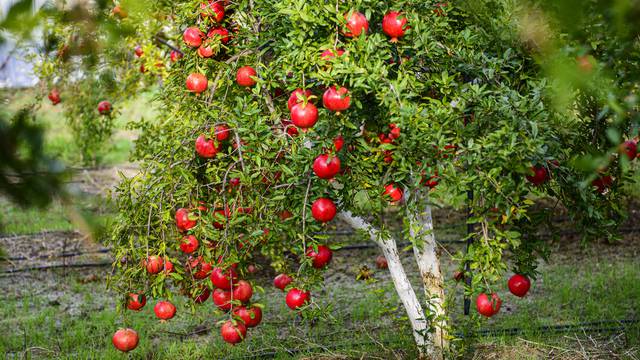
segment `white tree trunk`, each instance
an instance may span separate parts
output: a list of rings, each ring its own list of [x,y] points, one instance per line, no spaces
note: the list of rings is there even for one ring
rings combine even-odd
[[[405,308],[412,327],[415,340],[421,355],[425,353],[429,354],[433,352],[433,345],[427,342],[425,338],[428,332],[426,319],[421,304],[417,297],[402,265],[398,252],[395,239],[373,228],[370,224],[360,217],[355,216],[351,213],[347,211],[342,211],[339,215],[342,219],[355,229],[367,231],[372,241],[376,242],[381,248],[388,263],[389,270],[396,290]]]
[[[426,300],[427,317],[430,321],[430,331],[431,341],[434,345],[431,353],[426,354],[431,358],[442,358],[446,349],[448,348],[447,319],[444,307],[445,299],[443,281],[437,250],[437,246],[433,229],[433,223],[431,207],[428,203],[428,197],[419,191],[415,203],[418,207],[417,211],[407,210],[407,216],[409,223],[409,233],[413,246],[414,254],[423,282]]]

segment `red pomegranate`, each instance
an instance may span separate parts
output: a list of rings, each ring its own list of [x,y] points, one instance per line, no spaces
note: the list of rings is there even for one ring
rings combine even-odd
[[[220,142],[224,141],[228,139],[230,135],[230,130],[228,126],[228,125],[223,123],[215,126],[215,133],[216,139]]]
[[[211,57],[215,55],[216,49],[213,45],[211,40],[204,40],[200,46],[197,51],[198,55],[203,58],[207,58]]]
[[[531,167],[531,171],[532,175],[528,175],[527,174],[526,179],[536,186],[538,186],[542,184],[547,180],[548,176],[547,169],[543,166],[537,165]]]
[[[171,62],[176,62],[182,58],[183,56],[184,55],[180,52],[176,50],[172,50],[170,54],[170,58]]]
[[[159,256],[153,255],[148,257],[146,261],[144,261],[144,265],[146,269],[149,274],[157,274],[161,271],[162,271],[164,266],[164,262],[162,258]]]
[[[207,35],[208,38],[213,38],[217,36],[223,44],[227,44],[230,41],[231,37],[229,36],[229,32],[226,28],[222,27],[217,27],[210,30]]]
[[[331,86],[324,92],[323,97],[323,106],[330,111],[339,112],[346,110],[350,107],[350,98],[348,90],[346,87],[341,87],[337,90],[336,86]]]
[[[624,143],[620,145],[620,151],[625,154],[630,161],[635,159],[637,156],[637,144],[634,140],[629,140],[624,142]]]
[[[400,137],[401,131],[401,129],[394,123],[390,123],[389,126],[390,131],[388,137],[393,140],[394,140]],[[447,147],[448,146],[445,146],[445,150]]]
[[[241,302],[242,303],[247,303],[251,299],[253,292],[252,287],[250,283],[244,280],[240,280],[234,285],[233,292],[233,299]]]
[[[498,295],[494,293],[490,295],[492,296],[490,300],[486,293],[481,293],[477,298],[476,303],[477,309],[480,314],[487,317],[490,317],[498,313],[502,302]]]
[[[162,320],[167,320],[171,319],[175,316],[176,310],[176,308],[171,302],[167,301],[160,301],[155,305],[154,310],[156,317]]]
[[[317,245],[317,251],[312,247],[308,247],[306,255],[312,259],[312,266],[315,268],[320,269],[324,267],[331,261],[332,257],[332,252],[327,246],[323,245]]]
[[[194,235],[189,235],[184,237],[183,237],[180,243],[180,248],[184,253],[189,254],[193,253],[194,252],[198,249],[199,245],[199,243],[197,239]]]
[[[189,210],[184,208],[181,208],[176,211],[175,216],[176,225],[179,231],[184,232],[189,230],[196,226],[197,222],[197,217],[191,214]]]
[[[216,267],[211,271],[210,279],[213,285],[218,288],[225,290],[230,290],[232,282],[235,284],[238,279],[238,274],[232,266],[226,270],[222,270],[221,268]]]
[[[206,278],[212,271],[212,265],[204,260],[201,255],[195,258],[190,257],[187,262],[186,266],[187,272],[192,274],[193,278],[200,280]]]
[[[98,111],[101,115],[105,115],[110,113],[111,111],[111,103],[108,101],[101,101],[98,105]]]
[[[51,101],[53,105],[57,105],[61,100],[59,91],[55,88],[53,89],[52,89],[48,95],[49,100]]]
[[[290,309],[295,310],[307,304],[310,300],[310,292],[301,290],[296,288],[292,288],[286,295],[286,301],[285,299],[287,305]]]
[[[379,255],[376,259],[376,267],[379,269],[387,269],[388,267],[388,262],[385,256],[381,255]]]
[[[340,159],[336,156],[331,156],[327,154],[322,154],[317,157],[314,161],[313,166],[313,171],[319,178],[324,179],[331,179],[340,172],[341,164]]]
[[[129,328],[125,329],[120,329],[115,332],[113,336],[112,341],[113,345],[119,350],[123,352],[128,352],[135,349],[138,345],[139,339],[137,332]]]
[[[247,307],[242,306],[234,308],[233,313],[236,317],[240,318],[247,328],[256,327],[261,322],[262,316],[262,312],[260,308],[256,306]]]
[[[146,296],[141,292],[137,294],[133,293],[129,293],[128,295],[127,302],[127,307],[129,310],[138,311],[142,309],[145,306],[146,302]]]
[[[207,139],[203,133],[195,140],[195,149],[198,155],[203,158],[212,158],[216,156],[218,150],[213,139]]]
[[[280,274],[274,278],[274,282],[273,283],[275,287],[283,291],[285,290],[285,289],[293,280],[291,277],[286,274],[282,273],[284,274]]]
[[[383,195],[389,197],[392,203],[396,203],[400,201],[402,199],[403,195],[403,191],[393,183],[391,183],[387,185],[386,184],[385,189]]]
[[[613,183],[613,179],[610,175],[606,175],[597,178],[592,181],[592,186],[596,187],[596,189],[600,194],[604,194]]]
[[[223,20],[225,13],[224,6],[224,2],[220,0],[209,0],[208,3],[204,2],[200,4],[201,10],[201,17],[209,17],[219,23]]]
[[[134,48],[134,52],[137,58],[143,56],[144,52],[141,46],[140,47],[139,45]]]
[[[368,30],[369,26],[368,21],[363,13],[357,12],[353,12],[353,13],[345,15],[346,25],[348,31],[344,32],[345,37],[356,37],[363,33],[365,34]]]
[[[335,205],[333,201],[327,198],[319,198],[313,202],[312,207],[312,215],[315,220],[325,223],[331,221],[335,217],[337,210]]]
[[[233,345],[242,342],[246,336],[247,330],[245,325],[238,321],[229,320],[222,325],[221,330],[221,336],[224,341]]]
[[[344,139],[343,139],[342,135],[338,135],[333,141],[335,150],[336,152],[340,152],[343,147],[344,143]]]
[[[258,82],[253,77],[257,77],[257,73],[253,67],[249,66],[244,66],[239,68],[236,75],[236,81],[239,86],[248,87],[254,86]]]
[[[213,291],[212,298],[214,303],[220,310],[227,311],[232,308],[231,298],[232,294],[230,291],[218,288]]]
[[[516,296],[520,297],[524,297],[530,289],[531,283],[529,279],[525,275],[515,274],[508,280],[508,286],[511,293]]]
[[[195,48],[201,46],[204,34],[199,28],[194,26],[195,27],[190,27],[186,29],[183,33],[183,40],[187,46]]]
[[[291,110],[291,117],[293,124],[302,129],[310,128],[314,126],[318,119],[318,111],[315,105],[310,102],[305,103],[299,103],[294,105]]]
[[[327,61],[332,59],[336,57],[341,57],[345,52],[344,50],[340,49],[335,50],[331,49],[326,49],[328,50],[323,51],[320,56],[322,60]]]
[[[164,265],[163,269],[164,269],[163,273],[168,275],[174,271],[174,266],[172,262],[166,257],[164,259]]]
[[[205,75],[198,73],[191,73],[186,80],[186,88],[191,92],[198,94],[203,92],[207,89],[208,85],[208,81]]]
[[[202,286],[201,290],[198,295],[194,296],[194,302],[196,302],[198,304],[204,303],[209,297],[211,292],[207,287],[203,286]]]
[[[220,230],[225,228],[226,218],[229,218],[230,216],[229,210],[218,209],[214,211],[214,218],[216,221],[213,222],[214,229],[215,228]]]
[[[385,34],[391,37],[391,42],[397,42],[400,37],[404,36],[405,31],[407,27],[407,21],[406,17],[399,12],[394,11],[390,11],[383,17],[382,27]]]
[[[300,88],[298,88],[292,92],[288,100],[288,108],[291,112],[293,106],[299,103],[301,103],[308,99],[312,94],[311,90],[304,90]]]

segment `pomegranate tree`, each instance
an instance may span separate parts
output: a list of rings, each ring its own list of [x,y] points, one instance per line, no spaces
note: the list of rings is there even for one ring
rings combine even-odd
[[[180,293],[198,304],[209,296],[222,313],[221,337],[232,345],[251,337],[251,330],[262,318],[256,284],[246,281],[258,254],[269,257],[279,275],[273,285],[283,291],[280,300],[296,313],[319,307],[319,272],[331,269],[335,240],[317,236],[338,220],[364,233],[382,249],[383,257],[375,262],[378,268],[387,269],[408,317],[418,349],[429,357],[443,353],[451,336],[430,203],[438,200],[467,213],[474,226],[465,270],[456,275],[475,298],[479,314],[495,317],[502,300],[495,295],[510,267],[520,275],[535,279],[537,214],[548,210],[533,201],[549,195],[568,206],[570,216],[600,235],[612,229],[608,217],[635,148],[628,143],[630,130],[619,131],[615,144],[596,145],[607,156],[597,168],[580,167],[582,157],[589,155],[584,136],[592,126],[589,119],[562,112],[547,95],[551,82],[541,73],[529,46],[521,46],[515,29],[494,19],[506,19],[506,10],[498,7],[486,26],[510,41],[496,41],[466,8],[406,0],[402,5],[365,2],[354,8],[347,2],[328,7],[323,0],[307,0],[304,11],[322,11],[323,17],[287,11],[296,4],[290,2],[225,1],[176,2],[178,10],[162,24],[172,43],[184,46],[183,57],[163,70],[161,121],[157,126],[144,126],[133,157],[140,162],[140,175],[123,181],[116,190],[119,215],[112,242],[117,258],[113,282],[125,297],[146,287],[155,299],[168,299]],[[390,220],[402,224],[421,276],[424,296],[416,294],[401,263],[396,237],[387,231]],[[141,264],[152,255],[174,264],[173,272],[149,271]],[[527,293],[520,282],[513,294]],[[144,53],[145,62],[154,54]]]

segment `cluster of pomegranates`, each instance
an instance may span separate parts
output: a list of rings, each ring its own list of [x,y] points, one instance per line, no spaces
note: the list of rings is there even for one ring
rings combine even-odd
[[[499,296],[495,293],[489,295],[485,293],[480,293],[476,299],[476,304],[477,310],[482,316],[490,317],[498,313],[500,309],[502,302]],[[530,281],[526,276],[519,274],[514,274],[508,281],[508,288],[512,294],[518,297],[524,297],[529,290],[531,285]]]

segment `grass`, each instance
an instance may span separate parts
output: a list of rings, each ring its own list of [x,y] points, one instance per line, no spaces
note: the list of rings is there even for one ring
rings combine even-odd
[[[19,357],[25,349],[34,349],[31,354],[35,358],[91,358],[112,359],[124,358],[110,345],[110,337],[118,327],[127,326],[139,331],[141,343],[133,353],[133,358],[166,359],[172,358],[189,359],[211,358],[222,359],[240,359],[252,355],[269,353],[279,359],[325,356],[329,358],[412,358],[416,356],[411,335],[401,311],[388,313],[398,302],[391,282],[384,276],[372,284],[347,281],[327,281],[323,289],[314,293],[315,300],[329,309],[329,316],[314,323],[304,323],[284,306],[284,294],[272,288],[266,276],[252,280],[265,286],[265,292],[255,295],[265,307],[263,325],[250,331],[249,340],[232,348],[220,340],[218,322],[226,317],[215,309],[210,299],[192,314],[184,299],[175,298],[179,314],[167,323],[158,322],[153,315],[155,300],[151,299],[140,313],[127,312],[125,321],[116,314],[116,296],[104,288],[104,275],[101,270],[96,270],[99,277],[95,282],[86,282],[87,272],[73,272],[65,278],[58,273],[30,274],[28,284],[19,286],[5,283],[16,280],[0,279],[6,291],[1,297],[0,322],[9,332],[0,339],[0,352]],[[640,299],[640,277],[637,258],[624,256],[620,258],[602,258],[592,261],[576,258],[575,262],[545,265],[542,271],[543,275],[535,282],[529,295],[521,300],[500,290],[503,301],[502,312],[488,321],[479,319],[475,314],[470,318],[461,317],[459,300],[452,309],[456,331],[469,324],[474,328],[497,329],[516,327],[525,331],[517,336],[487,336],[466,340],[459,349],[461,356],[477,356],[499,358],[520,359],[547,359],[549,347],[577,349],[576,341],[609,341],[611,335],[576,334],[554,334],[537,330],[539,326],[576,323],[595,320],[637,318]],[[640,352],[640,325],[635,324],[613,334],[624,333],[623,350]],[[368,250],[349,262],[369,261],[374,254]],[[203,328],[211,328],[199,335],[184,335]],[[448,283],[448,291],[462,292],[452,283]],[[337,252],[336,261],[340,264],[342,255]],[[295,349],[295,354],[288,354],[286,349]]]

